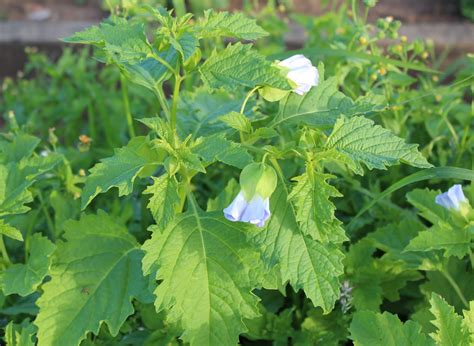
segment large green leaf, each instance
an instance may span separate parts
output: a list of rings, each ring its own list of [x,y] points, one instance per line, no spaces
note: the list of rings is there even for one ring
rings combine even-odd
[[[352,322],[349,329],[351,334],[350,337],[354,341],[354,345],[359,346],[397,346],[401,345],[408,346],[434,345],[433,341],[422,332],[420,325],[410,320],[403,324],[397,316],[386,312],[382,314],[369,311],[359,311],[354,314]]]
[[[330,128],[341,115],[350,116],[369,113],[373,111],[378,111],[384,108],[379,104],[373,104],[362,98],[356,102],[339,91],[336,77],[332,77],[320,83],[317,87],[313,87],[309,92],[302,96],[294,93],[291,93],[280,101],[279,109],[278,113],[271,123],[271,127],[284,124],[302,124],[323,128]]]
[[[257,86],[270,86],[275,88],[288,90],[292,88],[285,77],[278,68],[268,61],[248,44],[234,43],[236,44],[230,44],[223,50],[218,52],[215,49],[200,69],[203,79],[210,88],[218,88],[222,87],[233,92],[238,87],[244,87],[253,88]]]
[[[81,198],[82,202],[82,210],[99,194],[107,191],[113,187],[119,188],[119,196],[130,194],[133,189],[133,183],[135,179],[145,167],[155,166],[160,163],[160,158],[156,151],[151,148],[151,144],[146,137],[135,137],[126,146],[116,150],[114,156],[104,159],[90,170],[91,174],[87,177],[85,185],[83,189]]]
[[[222,36],[235,38],[245,40],[254,40],[268,35],[268,33],[258,25],[255,20],[249,18],[240,12],[235,13],[221,12],[215,12],[212,10],[208,10],[204,12],[204,18],[198,28],[198,36],[201,38],[209,38]]]
[[[13,294],[18,294],[22,296],[26,296],[32,293],[36,290],[37,286],[41,284],[49,269],[51,262],[50,257],[55,249],[55,245],[45,237],[44,237],[37,233],[36,233],[29,239],[30,255],[26,263],[24,264],[14,264],[2,273],[2,286],[4,294],[8,295]]]
[[[455,312],[453,307],[448,304],[442,297],[434,293],[433,293],[430,301],[431,307],[430,311],[434,315],[435,319],[431,322],[438,330],[434,333],[430,334],[437,344],[447,346],[471,345],[469,329],[463,324],[463,319]]]
[[[341,222],[335,216],[335,207],[330,198],[343,196],[335,188],[326,181],[333,176],[311,171],[292,179],[297,182],[289,196],[289,200],[294,200],[296,209],[296,218],[300,225],[302,231],[306,234],[323,243],[328,242],[339,243],[348,239],[345,235],[345,231],[341,226]]]
[[[243,168],[253,161],[252,157],[240,144],[227,140],[222,134],[217,134],[207,137],[200,137],[192,149],[193,153],[198,154],[205,162],[211,163],[218,161],[234,166],[238,168]]]
[[[288,201],[288,192],[284,184],[281,180],[270,201],[271,218],[264,230],[258,230],[254,235],[254,239],[261,249],[266,265],[271,268],[278,266],[283,283],[288,281],[295,290],[303,289],[307,297],[311,299],[314,306],[319,306],[327,313],[332,310],[336,301],[339,297],[339,290],[340,286],[338,277],[343,274],[343,267],[342,262],[344,255],[334,244],[330,243],[323,244],[304,234],[298,226],[293,207]]]
[[[388,130],[378,125],[374,125],[374,121],[360,116],[351,118],[350,119],[343,117],[337,120],[333,130],[326,143],[326,148],[330,149],[333,148],[344,154],[352,160],[355,165],[350,167],[358,174],[363,174],[362,163],[370,169],[385,169],[389,166],[402,162],[416,167],[427,168],[432,166],[426,160],[417,149],[417,144],[406,144],[403,139],[396,136]]]
[[[180,201],[178,190],[178,185],[174,177],[167,175],[169,174],[164,174],[157,178],[153,177],[154,183],[145,190],[143,194],[152,194],[152,195],[147,206],[150,210],[160,230],[163,230],[166,226],[174,217],[176,212],[176,208]]]
[[[77,345],[85,338],[88,332],[98,333],[103,321],[107,324],[112,335],[117,335],[121,326],[127,317],[133,313],[132,298],[141,296],[147,288],[148,280],[143,277],[141,268],[142,252],[134,237],[129,234],[126,228],[104,212],[100,212],[96,215],[85,215],[78,221],[68,221],[65,225],[64,243],[59,243],[50,272],[51,280],[43,285],[43,293],[36,303],[40,310],[35,322],[38,327],[38,345],[58,346]]]
[[[144,271],[148,273],[158,269],[156,277],[160,282],[155,292],[156,296],[155,304],[158,311],[166,309],[171,322],[180,324],[184,331],[181,338],[192,345],[230,345],[238,343],[238,335],[247,330],[242,320],[258,317],[257,305],[258,299],[250,291],[257,286],[252,281],[251,271],[257,264],[258,256],[246,239],[247,232],[246,225],[225,220],[221,212],[204,213],[191,202],[190,210],[179,216],[162,232],[155,230],[151,238],[142,246],[146,253],[143,262]]]

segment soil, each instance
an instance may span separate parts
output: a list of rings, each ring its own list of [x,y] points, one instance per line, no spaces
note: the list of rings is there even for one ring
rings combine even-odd
[[[104,17],[104,13],[101,7],[101,0],[0,0],[0,20],[29,20],[31,16],[40,12],[50,14],[42,20],[55,21],[72,21],[99,20]]]
[[[51,13],[46,20],[50,21],[65,21],[100,20],[106,14],[101,7],[102,0],[0,0],[0,20],[22,20],[27,19],[32,13],[46,9]],[[369,19],[374,20],[380,17],[392,16],[396,19],[400,20],[404,23],[431,22],[448,22],[464,20],[459,11],[459,4],[460,0],[379,0],[376,7],[371,10]],[[293,0],[295,11],[311,15],[318,15],[323,13],[330,8],[322,6],[322,0]],[[229,0],[229,8],[234,9],[241,8],[244,0]],[[341,4],[346,0],[338,0]],[[263,4],[267,1],[259,0]],[[200,0],[187,0],[189,2]]]

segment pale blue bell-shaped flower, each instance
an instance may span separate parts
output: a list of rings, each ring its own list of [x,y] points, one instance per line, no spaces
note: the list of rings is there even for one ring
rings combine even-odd
[[[459,210],[462,202],[466,202],[467,200],[463,193],[462,186],[457,184],[451,187],[448,191],[440,194],[435,197],[435,202],[439,205],[447,209],[454,209]]]
[[[255,225],[259,227],[264,227],[266,220],[271,216],[269,205],[269,198],[263,198],[258,195],[253,196],[249,201],[246,200],[242,191],[235,197],[235,198],[231,204],[228,207],[224,209],[224,216],[229,220],[234,222],[238,221],[243,222],[248,222]]]

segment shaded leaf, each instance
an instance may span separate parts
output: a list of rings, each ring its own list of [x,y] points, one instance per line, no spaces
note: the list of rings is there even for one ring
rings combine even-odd
[[[48,271],[51,264],[51,256],[55,249],[55,245],[45,237],[41,236],[38,232],[32,235],[29,242],[30,250],[30,254],[26,263],[24,264],[15,264],[6,269],[2,275],[2,284],[3,292],[7,295],[14,294],[18,294],[22,296],[26,296],[34,292],[36,289],[42,282]]]
[[[130,235],[125,227],[102,211],[95,215],[85,215],[78,221],[69,221],[65,224],[64,243],[59,243],[50,272],[51,280],[43,285],[43,293],[37,302],[40,311],[35,321],[38,331],[38,345],[58,346],[69,345],[78,345],[86,336],[88,332],[98,333],[102,322],[106,323],[113,336],[117,335],[121,326],[127,317],[133,313],[132,298],[141,296],[147,288],[148,282],[142,275],[141,266],[142,253],[134,237]]]

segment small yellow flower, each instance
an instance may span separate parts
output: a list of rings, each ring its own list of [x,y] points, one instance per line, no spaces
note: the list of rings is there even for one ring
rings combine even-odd
[[[400,37],[401,42],[406,43],[408,39],[407,36],[403,35]]]
[[[370,77],[372,81],[378,80],[377,79],[377,74],[376,73],[372,73]]]
[[[401,53],[403,50],[403,46],[399,44],[395,46],[395,51],[399,53]]]
[[[367,44],[367,39],[363,36],[359,38],[359,40],[360,44],[365,45]]]
[[[81,168],[78,172],[78,175],[82,177],[85,177],[86,175],[86,174],[85,170]]]
[[[91,138],[88,136],[84,134],[81,134],[79,137],[79,141],[84,145],[88,145],[92,142],[92,138]]]
[[[427,59],[429,56],[428,52],[423,52],[421,56],[423,59]]]
[[[380,75],[384,76],[387,72],[385,68],[383,67],[382,66],[379,70]]]

